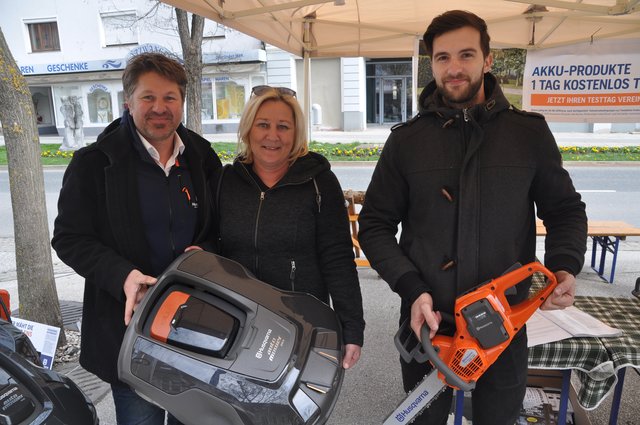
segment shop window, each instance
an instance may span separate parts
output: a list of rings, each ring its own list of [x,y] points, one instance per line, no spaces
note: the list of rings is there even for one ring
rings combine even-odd
[[[202,120],[210,120],[214,118],[213,92],[212,91],[212,82],[208,79],[203,79],[201,87],[202,87],[201,100],[202,100],[201,113]]]
[[[110,93],[103,89],[96,89],[87,95],[87,102],[89,110],[90,123],[110,123],[113,119],[113,113]]]
[[[49,22],[31,23],[27,24],[30,40],[32,52],[59,51],[60,47],[59,37],[58,33],[57,22],[53,21],[54,22]]]
[[[118,103],[120,109],[117,111],[118,116],[121,116],[127,107],[124,95],[124,91],[119,91],[117,95]]]
[[[54,124],[54,118],[52,100],[51,91],[49,87],[29,87],[30,90],[35,113],[38,126],[50,126]]]
[[[105,46],[114,46],[138,44],[137,27],[137,17],[135,12],[128,12],[124,13],[120,12],[115,13],[105,13],[101,14]]]
[[[245,86],[229,80],[227,81],[216,81],[216,99],[217,119],[239,119],[243,110],[245,102]]]

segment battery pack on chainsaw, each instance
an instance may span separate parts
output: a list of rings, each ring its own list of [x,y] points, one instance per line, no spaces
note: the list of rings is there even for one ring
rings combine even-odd
[[[311,295],[280,290],[258,280],[238,263],[204,251],[190,251],[177,259],[158,279],[137,309],[125,335],[118,361],[119,378],[143,397],[162,407],[186,425],[321,424],[326,422],[336,402],[343,379],[341,328],[336,314],[331,308]]]

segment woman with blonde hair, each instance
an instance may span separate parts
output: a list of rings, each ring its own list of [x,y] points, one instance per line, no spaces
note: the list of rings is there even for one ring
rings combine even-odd
[[[364,325],[362,300],[352,247],[347,212],[341,187],[326,158],[308,150],[307,137],[304,115],[292,89],[282,87],[258,86],[253,89],[240,121],[238,133],[238,155],[235,161],[222,170],[216,190],[220,235],[220,254],[243,264],[259,279],[281,289],[310,293],[333,307],[341,321],[345,346],[343,368],[350,368],[358,361],[363,341]]]

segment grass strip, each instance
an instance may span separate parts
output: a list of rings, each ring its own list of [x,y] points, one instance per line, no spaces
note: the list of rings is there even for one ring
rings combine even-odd
[[[322,154],[330,161],[377,161],[382,150],[383,144],[353,142],[345,143],[325,143],[314,141],[310,143],[310,150]],[[564,161],[640,161],[640,146],[623,146],[619,147],[601,146],[586,147],[570,146],[564,146],[559,148]],[[43,165],[67,165],[73,156],[74,151],[59,151],[60,144],[41,144],[41,160]],[[215,151],[223,162],[231,162],[236,156],[236,142],[216,142],[212,144]],[[7,154],[5,146],[0,146],[0,165],[7,165]]]

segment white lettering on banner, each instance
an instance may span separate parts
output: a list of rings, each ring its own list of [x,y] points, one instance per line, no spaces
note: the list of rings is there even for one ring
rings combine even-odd
[[[543,114],[549,121],[566,122],[638,122],[640,114],[640,44],[635,40],[598,40],[591,43],[582,43],[568,46],[528,51],[524,73],[523,94],[523,109]]]

